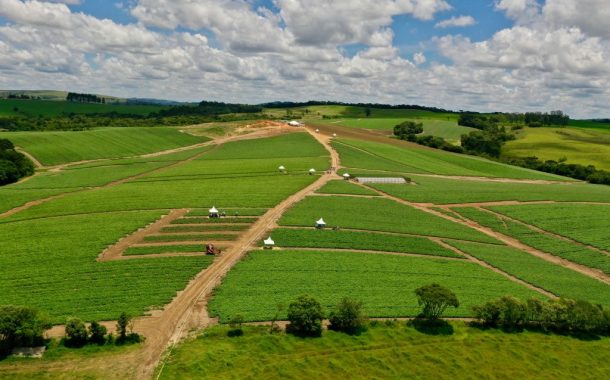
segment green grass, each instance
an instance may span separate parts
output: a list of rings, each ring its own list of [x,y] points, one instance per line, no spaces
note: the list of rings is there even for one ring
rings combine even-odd
[[[0,281],[0,304],[15,304],[33,306],[48,313],[54,323],[63,323],[68,315],[88,320],[113,320],[123,311],[139,315],[152,308],[160,308],[174,297],[177,291],[183,288],[192,277],[210,263],[204,257],[176,257],[151,260],[96,262],[96,258],[106,247],[115,243],[119,238],[136,230],[159,218],[160,212],[147,211],[81,215],[0,224],[0,236],[2,251],[0,258],[0,267],[4,268]]]
[[[359,195],[374,196],[378,195],[376,192],[354,184],[350,182],[342,180],[334,180],[329,182],[319,189],[316,193],[329,194],[338,194]]]
[[[366,314],[378,317],[414,316],[420,311],[413,291],[418,287],[434,282],[447,286],[456,293],[460,301],[460,308],[447,310],[446,316],[472,316],[470,307],[506,294],[512,294],[519,297],[533,296],[534,292],[472,262],[449,260],[433,257],[427,258],[348,252],[301,251],[281,250],[277,251],[255,251],[234,267],[217,290],[209,305],[211,313],[219,316],[224,323],[234,315],[242,314],[247,321],[270,320],[276,312],[278,302],[286,305],[300,295],[309,294],[317,298],[327,308],[334,305],[343,297],[347,296],[363,301]],[[280,318],[286,318],[285,309]]]
[[[580,299],[601,304],[606,307],[610,306],[610,286],[567,268],[557,265],[516,249],[504,246],[492,246],[483,244],[462,242],[450,242],[448,243],[486,262],[529,283],[544,289],[561,297],[575,299]]]
[[[140,255],[149,255],[169,253],[195,253],[199,252],[203,254],[205,252],[205,248],[203,244],[199,244],[195,245],[177,245],[155,246],[142,246],[130,247],[122,254],[127,256]],[[204,256],[209,259],[209,263],[211,263],[213,259],[211,256]]]
[[[415,119],[393,118],[364,118],[340,120],[337,124],[348,127],[388,131],[393,132],[394,126],[406,121],[422,122],[424,130],[423,135],[429,135],[442,137],[447,140],[453,142],[459,142],[461,136],[475,130],[475,129],[458,125],[454,117],[449,115],[444,118],[435,119],[429,118]]]
[[[242,231],[248,229],[250,226],[246,224],[234,225],[220,225],[208,224],[206,225],[196,226],[192,226],[176,225],[164,227],[161,230],[161,232],[196,232],[219,231]]]
[[[137,128],[106,128],[83,131],[33,132],[9,132],[3,133],[3,137],[9,139],[15,144],[31,154],[45,165],[54,165],[84,160],[89,160],[105,158],[115,158],[141,155],[200,143],[209,140],[203,137],[197,137],[183,133],[174,128],[158,127],[149,127]]]
[[[585,244],[591,245],[606,250],[610,250],[610,205],[578,204],[549,204],[547,205],[523,205],[516,207],[492,207],[491,209],[540,228],[575,240]]]
[[[365,107],[348,106],[340,105],[323,105],[319,106],[314,106],[277,109],[264,109],[263,114],[288,119],[298,119],[303,118],[307,120],[318,120],[325,116],[340,118],[366,118]],[[413,109],[376,109],[372,108],[370,118],[419,118],[448,119],[457,120],[458,115],[451,113],[438,113],[429,111]]]
[[[58,116],[72,114],[99,114],[112,113],[142,115],[147,115],[153,112],[156,112],[169,107],[157,105],[139,105],[82,103],[51,100],[29,100],[7,99],[0,99],[0,116],[25,116],[29,117],[48,116]]]
[[[545,252],[588,267],[599,269],[610,275],[610,256],[604,254],[580,245],[536,232],[526,226],[507,220],[502,220],[496,216],[487,212],[478,210],[471,208],[456,208],[455,210],[464,216],[494,230],[513,237],[530,246]]]
[[[518,139],[508,142],[503,148],[501,153],[505,156],[528,157],[535,156],[542,160],[553,160],[557,161],[562,158],[567,159],[567,163],[586,165],[594,165],[597,169],[610,170],[610,124],[606,124],[607,130],[572,128],[526,128],[518,134]]]
[[[610,131],[610,123],[604,123],[598,122],[591,120],[570,120],[569,122],[569,126],[574,127],[583,128],[594,129]]]
[[[223,326],[207,329],[197,337],[186,341],[173,349],[162,370],[160,379],[226,379],[249,378],[281,379],[519,379],[529,378],[554,380],[567,377],[598,379],[605,378],[610,369],[608,354],[609,338],[591,341],[556,335],[532,332],[504,333],[498,330],[484,330],[468,327],[458,322],[452,322],[453,335],[428,335],[400,324],[388,325],[380,324],[357,336],[328,331],[320,339],[304,339],[284,334],[270,335],[267,327],[246,327],[244,337],[227,338],[228,328]]]
[[[496,177],[525,179],[561,179],[561,177],[491,161],[478,157],[451,153],[440,150],[422,149],[398,146],[375,142],[347,139],[341,139],[332,144],[339,151],[343,166],[350,168],[369,169],[395,171],[410,173],[419,173],[468,176]],[[345,155],[344,145],[359,150],[357,154],[353,151]]]
[[[542,201],[546,200],[561,201],[590,201],[607,202],[610,198],[610,187],[602,185],[594,185],[582,183],[572,184],[545,184],[507,183],[472,181],[411,175],[410,178],[417,184],[412,186],[376,184],[371,186],[408,201],[441,204],[469,203],[476,202],[505,201],[513,200],[518,201]]]
[[[292,229],[280,228],[272,231],[272,235],[277,247],[339,248],[346,249],[357,249],[421,254],[438,256],[464,258],[441,246],[426,238],[354,231],[343,231],[307,229]]]
[[[177,235],[171,234],[151,235],[144,237],[143,242],[162,242],[197,241],[217,240],[222,241],[232,241],[237,239],[238,235],[234,234],[205,233],[207,234],[199,234]]]
[[[234,218],[229,216],[228,217],[220,218],[198,217],[192,217],[177,219],[172,222],[172,224],[218,224],[222,223],[241,224],[250,224],[256,221],[258,219],[253,217]]]
[[[306,198],[291,209],[280,219],[279,224],[285,226],[300,226],[313,227],[319,218],[323,217],[329,227],[334,227],[391,232],[451,238],[496,243],[495,240],[475,230],[408,206],[399,204],[388,199],[344,197],[314,197]]]

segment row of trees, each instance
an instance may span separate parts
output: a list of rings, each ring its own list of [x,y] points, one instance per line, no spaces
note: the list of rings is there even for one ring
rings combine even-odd
[[[21,178],[34,174],[34,165],[31,160],[21,153],[17,152],[12,142],[7,139],[0,139],[0,186],[16,182]]]
[[[88,103],[92,103],[105,104],[106,102],[105,98],[97,96],[98,95],[93,94],[81,93],[77,93],[69,92],[66,97],[67,102],[68,101],[75,102]]]
[[[179,116],[190,115],[211,116],[224,114],[245,113],[258,113],[263,111],[262,107],[258,105],[234,104],[220,102],[202,101],[196,106],[187,105],[175,106],[150,114],[150,117],[158,117]]]
[[[565,158],[558,161],[552,160],[543,161],[534,156],[532,157],[518,158],[516,157],[504,158],[503,161],[509,164],[545,172],[587,181],[594,184],[599,184],[610,185],[610,172],[603,170],[598,170],[595,166],[591,165],[572,164],[565,162]]]
[[[67,320],[65,328],[65,337],[63,341],[65,346],[76,348],[82,347],[88,344],[103,345],[109,343],[114,343],[118,345],[137,343],[142,341],[143,337],[133,331],[132,318],[129,314],[122,312],[117,321],[116,328],[117,333],[116,337],[112,334],[107,334],[107,328],[96,321],[91,321],[88,327],[82,320],[75,318],[71,318]]]
[[[571,118],[559,110],[546,113],[539,112],[517,113],[496,113],[490,114],[464,113],[460,114],[458,121],[458,125],[484,130],[491,127],[496,127],[502,125],[526,125],[530,127],[557,126],[567,126]]]

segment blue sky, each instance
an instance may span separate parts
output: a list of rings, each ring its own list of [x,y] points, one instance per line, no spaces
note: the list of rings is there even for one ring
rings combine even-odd
[[[202,99],[254,103],[279,100],[326,100],[418,104],[454,109],[468,109],[484,111],[563,110],[577,117],[609,116],[610,98],[610,2],[605,0],[165,0],[0,0],[0,89],[54,89],[132,97],[152,97],[194,101]]]

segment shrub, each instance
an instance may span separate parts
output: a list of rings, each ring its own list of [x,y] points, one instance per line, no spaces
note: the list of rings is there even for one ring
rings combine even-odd
[[[46,317],[33,308],[8,305],[6,306],[0,306],[0,355],[8,353],[12,348],[19,347],[30,347],[42,344],[44,340],[43,333],[52,326]]]
[[[101,325],[96,321],[92,321],[89,328],[89,336],[90,334],[89,341],[90,343],[95,344],[102,345],[106,343],[106,339],[107,329],[106,327]]]
[[[231,328],[228,333],[228,336],[232,337],[241,336],[243,335],[242,325],[244,322],[244,317],[240,314],[233,316],[230,321],[229,324]]]
[[[322,322],[324,315],[322,307],[318,301],[312,297],[307,295],[302,295],[289,305],[288,312],[288,319],[290,322],[287,328],[287,332],[291,333],[298,336],[306,336],[317,337],[321,336],[322,330]]]
[[[119,317],[117,321],[117,330],[118,336],[115,343],[119,345],[126,344],[139,343],[143,341],[143,337],[136,333],[132,332],[132,317],[126,313],[124,311]]]
[[[329,317],[330,321],[329,329],[342,332],[352,335],[361,333],[365,328],[367,318],[364,315],[362,309],[362,302],[357,301],[347,298],[343,298],[335,307],[331,312]]]
[[[415,290],[419,305],[422,306],[421,316],[427,319],[438,319],[449,306],[457,308],[459,305],[458,297],[450,290],[438,284],[429,284],[421,287]]]
[[[490,301],[482,305],[477,305],[472,308],[475,316],[475,318],[479,319],[483,324],[492,327],[496,327],[500,321],[501,311],[500,307],[496,301]]]
[[[86,327],[82,320],[75,318],[71,318],[67,320],[65,328],[65,339],[64,344],[68,347],[81,347],[88,343],[88,332]]]

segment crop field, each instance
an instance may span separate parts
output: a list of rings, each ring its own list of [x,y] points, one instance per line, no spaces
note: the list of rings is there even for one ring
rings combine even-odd
[[[263,110],[263,114],[275,117],[288,118],[303,118],[307,120],[312,120],[319,119],[323,117],[344,118],[366,118],[366,107],[338,105],[322,105],[320,106],[314,106],[287,108],[267,108]],[[457,120],[459,114],[449,113],[438,113],[424,110],[410,109],[375,109],[371,108],[371,118],[391,118],[398,119],[417,118],[444,119]]]
[[[610,286],[584,275],[510,247],[492,246],[483,244],[466,242],[448,242],[453,246],[513,275],[529,283],[544,289],[558,296],[574,299],[583,299],[606,306],[610,306]]]
[[[376,192],[354,184],[350,182],[342,180],[335,180],[329,182],[317,191],[317,193],[326,194],[337,194],[356,195],[375,196],[379,195]]]
[[[123,254],[127,256],[150,255],[158,254],[173,253],[202,253],[206,250],[203,244],[181,244],[179,245],[173,245],[151,246],[133,246],[128,248]],[[204,256],[209,263],[208,264],[212,262],[213,258],[210,256]]]
[[[597,169],[610,170],[610,124],[607,124],[607,130],[572,128],[526,128],[518,134],[518,139],[508,142],[502,149],[502,154],[506,156],[527,157],[535,156],[542,160],[553,160],[557,161],[563,158],[567,159],[567,163],[586,165],[594,165]]]
[[[365,250],[420,254],[427,255],[450,257],[463,258],[452,251],[437,244],[427,238],[356,231],[340,231],[308,229],[295,229],[279,228],[271,232],[277,247],[321,248],[361,249]]]
[[[233,208],[225,208],[218,211],[227,213],[227,217],[238,215],[239,216],[259,216],[264,214],[268,210],[263,208],[243,208],[239,209]],[[208,216],[208,208],[204,209],[194,209],[190,210],[187,214],[188,217],[204,216]],[[210,219],[207,221],[213,222],[217,222],[217,219]],[[239,219],[234,218],[234,222]],[[223,222],[223,219],[220,219],[220,222]]]
[[[490,209],[556,234],[571,238],[584,244],[588,244],[610,252],[610,233],[609,229],[610,217],[610,205],[578,204],[549,204],[547,205],[522,205],[518,207],[491,207]]]
[[[538,294],[476,264],[466,261],[451,261],[440,258],[423,258],[348,252],[302,251],[278,251],[257,251],[250,253],[246,259],[236,265],[216,291],[209,305],[211,313],[220,316],[222,322],[227,322],[233,315],[242,314],[248,321],[270,320],[276,312],[278,303],[286,305],[300,295],[307,294],[317,297],[325,308],[330,307],[346,296],[361,300],[368,315],[378,317],[415,316],[419,311],[413,290],[423,284],[438,282],[452,289],[459,296],[460,308],[446,311],[447,316],[471,316],[470,307],[505,294],[526,298]]]
[[[95,159],[128,157],[172,149],[204,142],[209,139],[181,133],[178,129],[162,127],[149,127],[137,128],[103,128],[86,131],[32,132],[9,132],[3,133],[3,137],[9,139],[15,144],[34,156],[45,165],[55,165],[78,161]]]
[[[608,202],[610,198],[610,187],[606,186],[581,183],[565,184],[539,184],[500,182],[468,181],[456,179],[428,177],[414,174],[408,176],[417,184],[412,186],[379,184],[375,184],[371,186],[397,197],[414,202],[444,204],[501,201],[559,201],[563,202],[574,201]]]
[[[454,117],[449,115],[444,118],[435,119],[429,118],[415,119],[393,118],[369,118],[347,119],[338,121],[337,124],[348,127],[388,131],[391,135],[394,126],[406,121],[422,122],[424,130],[423,135],[429,135],[442,137],[447,140],[453,142],[459,142],[462,134],[466,134],[475,129],[458,125]]]
[[[324,197],[314,196],[306,198],[289,211],[280,219],[279,224],[283,226],[300,226],[313,227],[319,218],[323,217],[329,227],[335,227],[400,233],[451,238],[496,243],[494,239],[475,230],[449,221],[445,219],[387,199],[346,197]]]
[[[246,224],[231,225],[217,224],[213,224],[209,223],[206,225],[173,225],[162,228],[161,232],[167,232],[171,233],[180,232],[195,232],[218,231],[241,231],[250,227]]]
[[[332,145],[342,156],[342,162],[344,166],[351,168],[400,171],[399,167],[404,167],[404,172],[468,176],[496,177],[526,179],[562,179],[562,177],[534,171],[491,161],[478,157],[450,153],[439,150],[423,149],[408,149],[392,145],[373,142],[349,139],[340,139]],[[344,158],[341,145],[345,145],[360,150],[357,154],[352,154]],[[411,167],[416,170],[411,171],[406,167]]]
[[[482,225],[493,229],[506,235],[511,236],[530,246],[540,250],[576,263],[590,267],[599,269],[610,275],[610,256],[578,244],[563,240],[534,231],[526,226],[507,220],[501,219],[496,216],[489,213],[472,208],[456,208],[455,211],[468,218],[474,220]],[[607,224],[602,223],[597,226],[602,227]]]
[[[603,130],[610,131],[610,123],[596,122],[598,121],[588,120],[573,120],[573,119],[569,121],[569,126],[573,127],[591,129]]]
[[[168,107],[157,105],[143,105],[109,104],[83,103],[52,100],[31,100],[9,99],[0,99],[0,116],[26,116],[30,117],[45,116],[58,116],[72,114],[96,114],[113,113],[139,115],[147,115],[153,112],[157,112]]]

